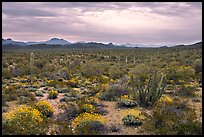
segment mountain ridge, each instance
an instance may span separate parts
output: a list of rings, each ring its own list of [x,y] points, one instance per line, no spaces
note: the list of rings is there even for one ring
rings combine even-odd
[[[134,45],[136,46],[132,46],[133,44],[126,43],[128,44],[126,45],[124,44],[118,45],[111,43],[111,42],[107,44],[96,42],[78,42],[72,43],[66,40],[57,38],[51,38],[50,40],[42,42],[21,42],[12,40],[11,38],[5,39],[2,38],[2,47],[5,48],[17,48],[21,47],[32,48],[57,48],[55,47],[62,48],[193,48],[202,48],[202,41],[187,45],[177,45],[169,47],[164,45],[165,46],[155,47],[154,47],[146,45],[134,44]],[[20,47],[17,47],[18,46]]]

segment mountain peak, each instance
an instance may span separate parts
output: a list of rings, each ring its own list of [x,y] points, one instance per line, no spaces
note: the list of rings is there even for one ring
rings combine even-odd
[[[64,39],[54,38],[49,39],[52,40],[62,40]]]
[[[64,45],[69,44],[71,43],[63,39],[56,38],[52,38],[44,43],[49,44],[55,44]]]

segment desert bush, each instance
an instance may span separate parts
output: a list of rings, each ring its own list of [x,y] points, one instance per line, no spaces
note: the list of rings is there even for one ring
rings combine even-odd
[[[2,106],[2,113],[4,113],[8,111],[8,106]]]
[[[195,77],[195,73],[194,69],[190,66],[187,67],[183,66],[178,66],[180,67],[176,66],[178,67],[174,66],[176,67],[170,67],[166,68],[166,76],[167,80],[173,80],[175,84],[182,84],[187,82],[191,82],[194,78]]]
[[[64,110],[66,111],[64,112],[68,118],[72,118],[80,114],[80,109],[77,103],[73,102],[64,102],[66,103],[62,103],[60,106],[60,108],[62,108]]]
[[[9,87],[4,90],[3,89],[3,93],[2,95],[5,101],[12,101],[17,100],[20,98],[18,97],[24,96],[29,98],[29,100],[34,101],[35,99],[34,95],[26,90],[22,89],[17,89],[17,87],[15,86],[9,86]]]
[[[59,125],[57,126],[59,127],[58,130],[57,135],[73,135],[73,133],[69,122],[63,122],[65,121],[61,122],[57,122],[57,123],[55,121],[55,124]]]
[[[127,94],[127,91],[124,86],[123,86],[119,84],[113,84],[115,85],[110,85],[105,91],[101,93],[100,98],[102,100],[107,100],[109,101],[114,100],[118,99],[116,98],[124,95]]]
[[[35,95],[38,96],[44,97],[44,95],[42,91],[37,91],[36,90]]]
[[[31,98],[23,96],[20,96],[18,99],[18,103],[21,104],[28,104],[33,103],[34,99],[33,101]]]
[[[2,77],[6,79],[10,79],[12,77],[12,73],[6,68],[3,68],[2,71]]]
[[[133,115],[125,115],[127,116],[123,117],[122,122],[123,120],[124,124],[129,125],[134,125],[139,126],[143,123],[142,122],[137,116]]]
[[[194,63],[195,76],[197,80],[201,83],[202,83],[202,60],[200,59],[196,59],[196,61]]]
[[[91,113],[96,111],[96,109],[93,105],[89,104],[83,104],[82,106],[82,110],[85,112]]]
[[[33,92],[37,91],[37,88],[34,88],[32,87],[28,89],[30,91],[28,92]]]
[[[176,93],[177,95],[186,96],[192,96],[190,97],[195,96],[195,92],[198,86],[197,84],[193,83],[185,83],[187,84],[182,84],[179,89]]]
[[[130,71],[130,74],[134,76],[134,79],[140,79],[140,82],[143,83],[147,80],[145,79],[148,79],[148,74],[149,74],[151,70],[149,66],[146,64],[138,64],[137,66],[133,68],[134,69]]]
[[[196,59],[193,65],[194,65],[194,69],[196,74],[200,74],[198,73],[202,72],[202,60],[200,59]]]
[[[3,134],[8,135],[36,135],[41,133],[42,131],[43,133],[43,129],[41,129],[44,121],[43,122],[42,114],[38,110],[28,106],[26,106],[25,105],[20,107],[14,111],[13,111],[3,114],[3,121],[2,130]]]
[[[116,132],[120,131],[121,128],[117,125],[112,125],[111,124],[110,129],[112,132]]]
[[[34,61],[34,67],[35,65],[38,69],[42,69],[46,63],[46,61],[41,59],[38,59]]]
[[[123,95],[125,96],[121,96],[120,100],[118,102],[118,107],[128,107],[129,108],[134,107],[138,105],[136,101],[134,100],[132,100],[134,99],[130,97],[127,95]]]
[[[78,87],[78,83],[76,78],[73,78],[68,81],[68,85],[71,87]]]
[[[44,100],[40,100],[42,101],[39,101],[34,104],[34,108],[35,108],[41,112],[44,116],[49,117],[53,115],[54,111],[54,107],[48,102]]]
[[[48,92],[49,96],[48,94],[48,99],[56,99],[58,95],[58,92],[56,90],[52,90]]]
[[[196,116],[195,110],[189,107],[188,103],[184,101],[180,102],[182,101],[179,99],[173,100],[173,103],[169,104],[161,104],[154,108],[153,113],[145,123],[144,123],[142,128],[146,131],[144,132],[149,132],[150,134],[163,135],[201,135],[202,133],[202,124],[195,119],[197,119]]]
[[[123,121],[125,125],[131,125],[140,126],[142,124],[146,117],[144,116],[140,110],[134,109],[130,109],[128,110],[124,110],[123,112],[123,116],[122,121]]]
[[[105,122],[106,124],[106,119],[101,116],[101,115],[93,113],[88,113],[86,112],[81,114],[72,121],[72,124],[75,128],[75,133],[77,134],[84,135],[97,134],[103,129]]]
[[[157,104],[169,104],[173,103],[173,99],[167,95],[163,95],[158,101]]]

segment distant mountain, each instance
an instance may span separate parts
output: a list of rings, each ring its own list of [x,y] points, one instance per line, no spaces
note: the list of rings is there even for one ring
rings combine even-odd
[[[14,45],[25,46],[28,45],[24,42],[22,42],[14,41],[10,38],[6,39],[2,39],[2,45]]]
[[[151,44],[153,45],[147,44],[149,45],[145,44],[135,44],[125,43],[127,44],[122,44],[118,46],[127,47],[128,47],[132,48],[130,47],[135,48],[140,48],[138,47],[143,48],[156,47],[154,48],[158,47],[161,47],[161,45],[155,45]]]
[[[28,45],[40,44],[44,44],[57,45],[64,45],[71,44],[71,42],[69,42],[63,39],[53,38],[49,40],[44,42],[27,42]]]
[[[100,48],[98,49],[103,48],[202,48],[202,42],[199,42],[194,44],[186,45],[179,45],[168,47],[169,46],[153,45],[149,45],[133,44],[129,44],[129,43],[121,45],[117,45],[112,43],[107,44],[94,42],[82,42],[84,41],[73,43],[69,42],[63,39],[53,38],[47,41],[41,42],[26,42],[28,43],[23,42],[15,41],[9,38],[7,39],[2,39],[2,48],[5,49],[15,49],[20,48],[33,49],[37,49],[56,48]]]
[[[196,42],[198,43],[187,45],[178,45],[172,47],[174,48],[202,48],[202,42]]]
[[[57,45],[55,44],[62,45],[71,44],[71,43],[63,39],[53,38],[45,42],[47,44],[52,44]]]

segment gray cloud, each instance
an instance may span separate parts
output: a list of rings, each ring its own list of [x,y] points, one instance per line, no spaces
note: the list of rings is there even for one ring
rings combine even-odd
[[[118,3],[110,2],[68,2],[64,3],[60,2],[56,3],[51,2],[31,3],[14,3],[11,2],[7,3],[3,3],[2,12],[3,17],[2,19],[3,37],[11,37],[11,35],[20,40],[32,41],[36,35],[36,39],[47,39],[50,35],[57,36],[62,36],[65,38],[69,38],[73,37],[73,39],[67,39],[73,41],[82,41],[80,40],[89,41],[109,42],[120,43],[146,43],[150,44],[161,43],[189,43],[193,41],[197,41],[202,39],[202,3],[200,2],[183,3],[149,2],[116,2]],[[166,21],[156,27],[155,24],[141,28],[138,27],[129,32],[126,28],[127,26],[121,26],[125,31],[109,27],[99,22],[94,23],[88,18],[83,18],[90,15],[85,14],[89,12],[95,13],[107,11],[106,10],[116,10],[119,17],[121,11],[130,11],[136,14],[141,13],[145,16],[150,15],[153,17],[155,16],[155,21],[159,18],[164,18]],[[149,9],[148,11],[136,10],[134,12],[134,8]],[[100,18],[101,14],[97,14],[95,18],[96,19]],[[167,28],[160,28],[163,24]],[[143,29],[145,30],[143,32],[139,31]]]

